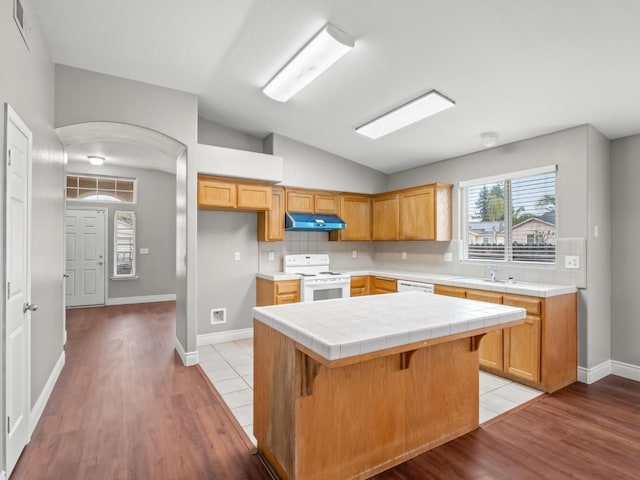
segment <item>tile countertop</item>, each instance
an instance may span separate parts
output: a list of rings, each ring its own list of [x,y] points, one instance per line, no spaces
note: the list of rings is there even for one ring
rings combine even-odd
[[[463,277],[459,275],[443,274],[435,274],[426,272],[379,270],[362,270],[354,271],[344,270],[352,276],[369,275],[404,280],[483,290],[531,296],[545,298],[560,295],[569,294],[577,292],[577,287],[570,285],[547,284],[515,281],[515,283],[498,282],[492,283],[481,278]],[[293,280],[300,279],[298,275],[279,272],[272,273],[258,273],[257,277],[272,281]]]
[[[383,350],[408,344],[511,322],[525,318],[525,309],[437,295],[428,295],[418,292],[403,292],[383,295],[367,296],[254,308],[253,313],[255,319],[273,328],[326,359],[331,361]]]

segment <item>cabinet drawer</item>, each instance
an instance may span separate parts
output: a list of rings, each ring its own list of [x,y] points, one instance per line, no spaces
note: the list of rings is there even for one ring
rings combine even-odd
[[[299,297],[297,292],[293,293],[290,293],[278,295],[276,297],[276,305],[286,304],[291,303],[296,303],[299,301]]]
[[[468,299],[487,302],[490,303],[495,303],[499,304],[503,303],[503,294],[484,291],[474,290],[467,290],[466,294],[466,298]]]
[[[299,292],[299,280],[289,280],[285,281],[279,281],[275,283],[275,292],[276,296],[280,296],[286,294],[292,294],[292,293],[297,295]]]
[[[540,316],[542,311],[542,302],[539,298],[519,296],[504,295],[503,300],[503,304],[506,305],[523,308],[526,310],[527,314],[532,315]]]
[[[350,284],[351,288],[366,288],[367,284],[367,276],[353,276],[355,277],[351,277],[351,282]]]
[[[435,292],[436,294],[448,296],[460,298],[466,298],[466,291],[464,288],[448,286],[436,285],[435,288]]]
[[[351,287],[350,292],[350,296],[352,297],[363,296],[367,295],[367,291],[365,287]]]

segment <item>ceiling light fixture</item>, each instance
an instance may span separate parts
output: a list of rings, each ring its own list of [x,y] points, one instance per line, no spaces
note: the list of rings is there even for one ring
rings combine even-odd
[[[99,166],[103,164],[105,160],[105,158],[104,157],[96,156],[89,156],[87,157],[91,165]]]
[[[356,132],[373,139],[376,139],[435,114],[442,111],[455,106],[455,102],[441,94],[435,90],[431,91],[357,128]]]
[[[336,62],[354,46],[354,40],[334,26],[327,24],[281,69],[263,89],[263,93],[277,101],[286,102]]]
[[[486,148],[490,148],[496,146],[498,141],[498,134],[494,132],[486,132],[481,135],[481,139],[482,145]]]

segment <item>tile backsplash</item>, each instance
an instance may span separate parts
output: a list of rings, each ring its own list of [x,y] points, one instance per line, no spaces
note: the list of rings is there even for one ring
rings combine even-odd
[[[267,273],[282,271],[282,257],[287,254],[310,253],[326,253],[330,255],[332,270],[358,270],[379,269],[437,273],[479,277],[489,277],[489,269],[493,267],[497,268],[497,279],[505,279],[512,277],[519,281],[576,285],[580,288],[586,288],[586,240],[582,238],[557,238],[556,266],[541,266],[512,264],[460,262],[461,241],[455,240],[448,242],[409,241],[393,242],[329,242],[327,232],[286,232],[285,242],[260,242],[259,271]],[[565,269],[565,258],[568,254],[579,256],[580,269]],[[445,253],[451,254],[451,262],[444,261]],[[269,260],[269,253],[273,253],[273,260]]]

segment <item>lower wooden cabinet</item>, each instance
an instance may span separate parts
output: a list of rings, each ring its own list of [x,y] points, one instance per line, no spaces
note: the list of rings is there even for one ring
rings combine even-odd
[[[256,278],[256,306],[263,306],[295,303],[300,301],[300,284],[299,280],[294,280],[272,281],[261,278]]]
[[[352,276],[350,286],[350,296],[352,297],[368,295],[369,293],[369,276],[365,275],[361,276]]]
[[[485,335],[481,341],[479,350],[480,364],[482,369],[549,392],[553,392],[576,381],[577,377],[577,293],[543,298],[436,285],[434,293],[445,295],[525,308],[527,314],[524,324]]]
[[[490,370],[494,370],[499,372],[503,370],[504,360],[504,352],[505,352],[503,340],[503,330],[489,332],[485,335],[480,343],[479,351],[480,365]],[[466,290],[466,297],[468,299],[500,304],[503,303],[503,294],[477,290]]]
[[[393,293],[397,292],[397,281],[394,279],[385,278],[381,277],[372,277],[371,282],[371,294],[378,294]]]

